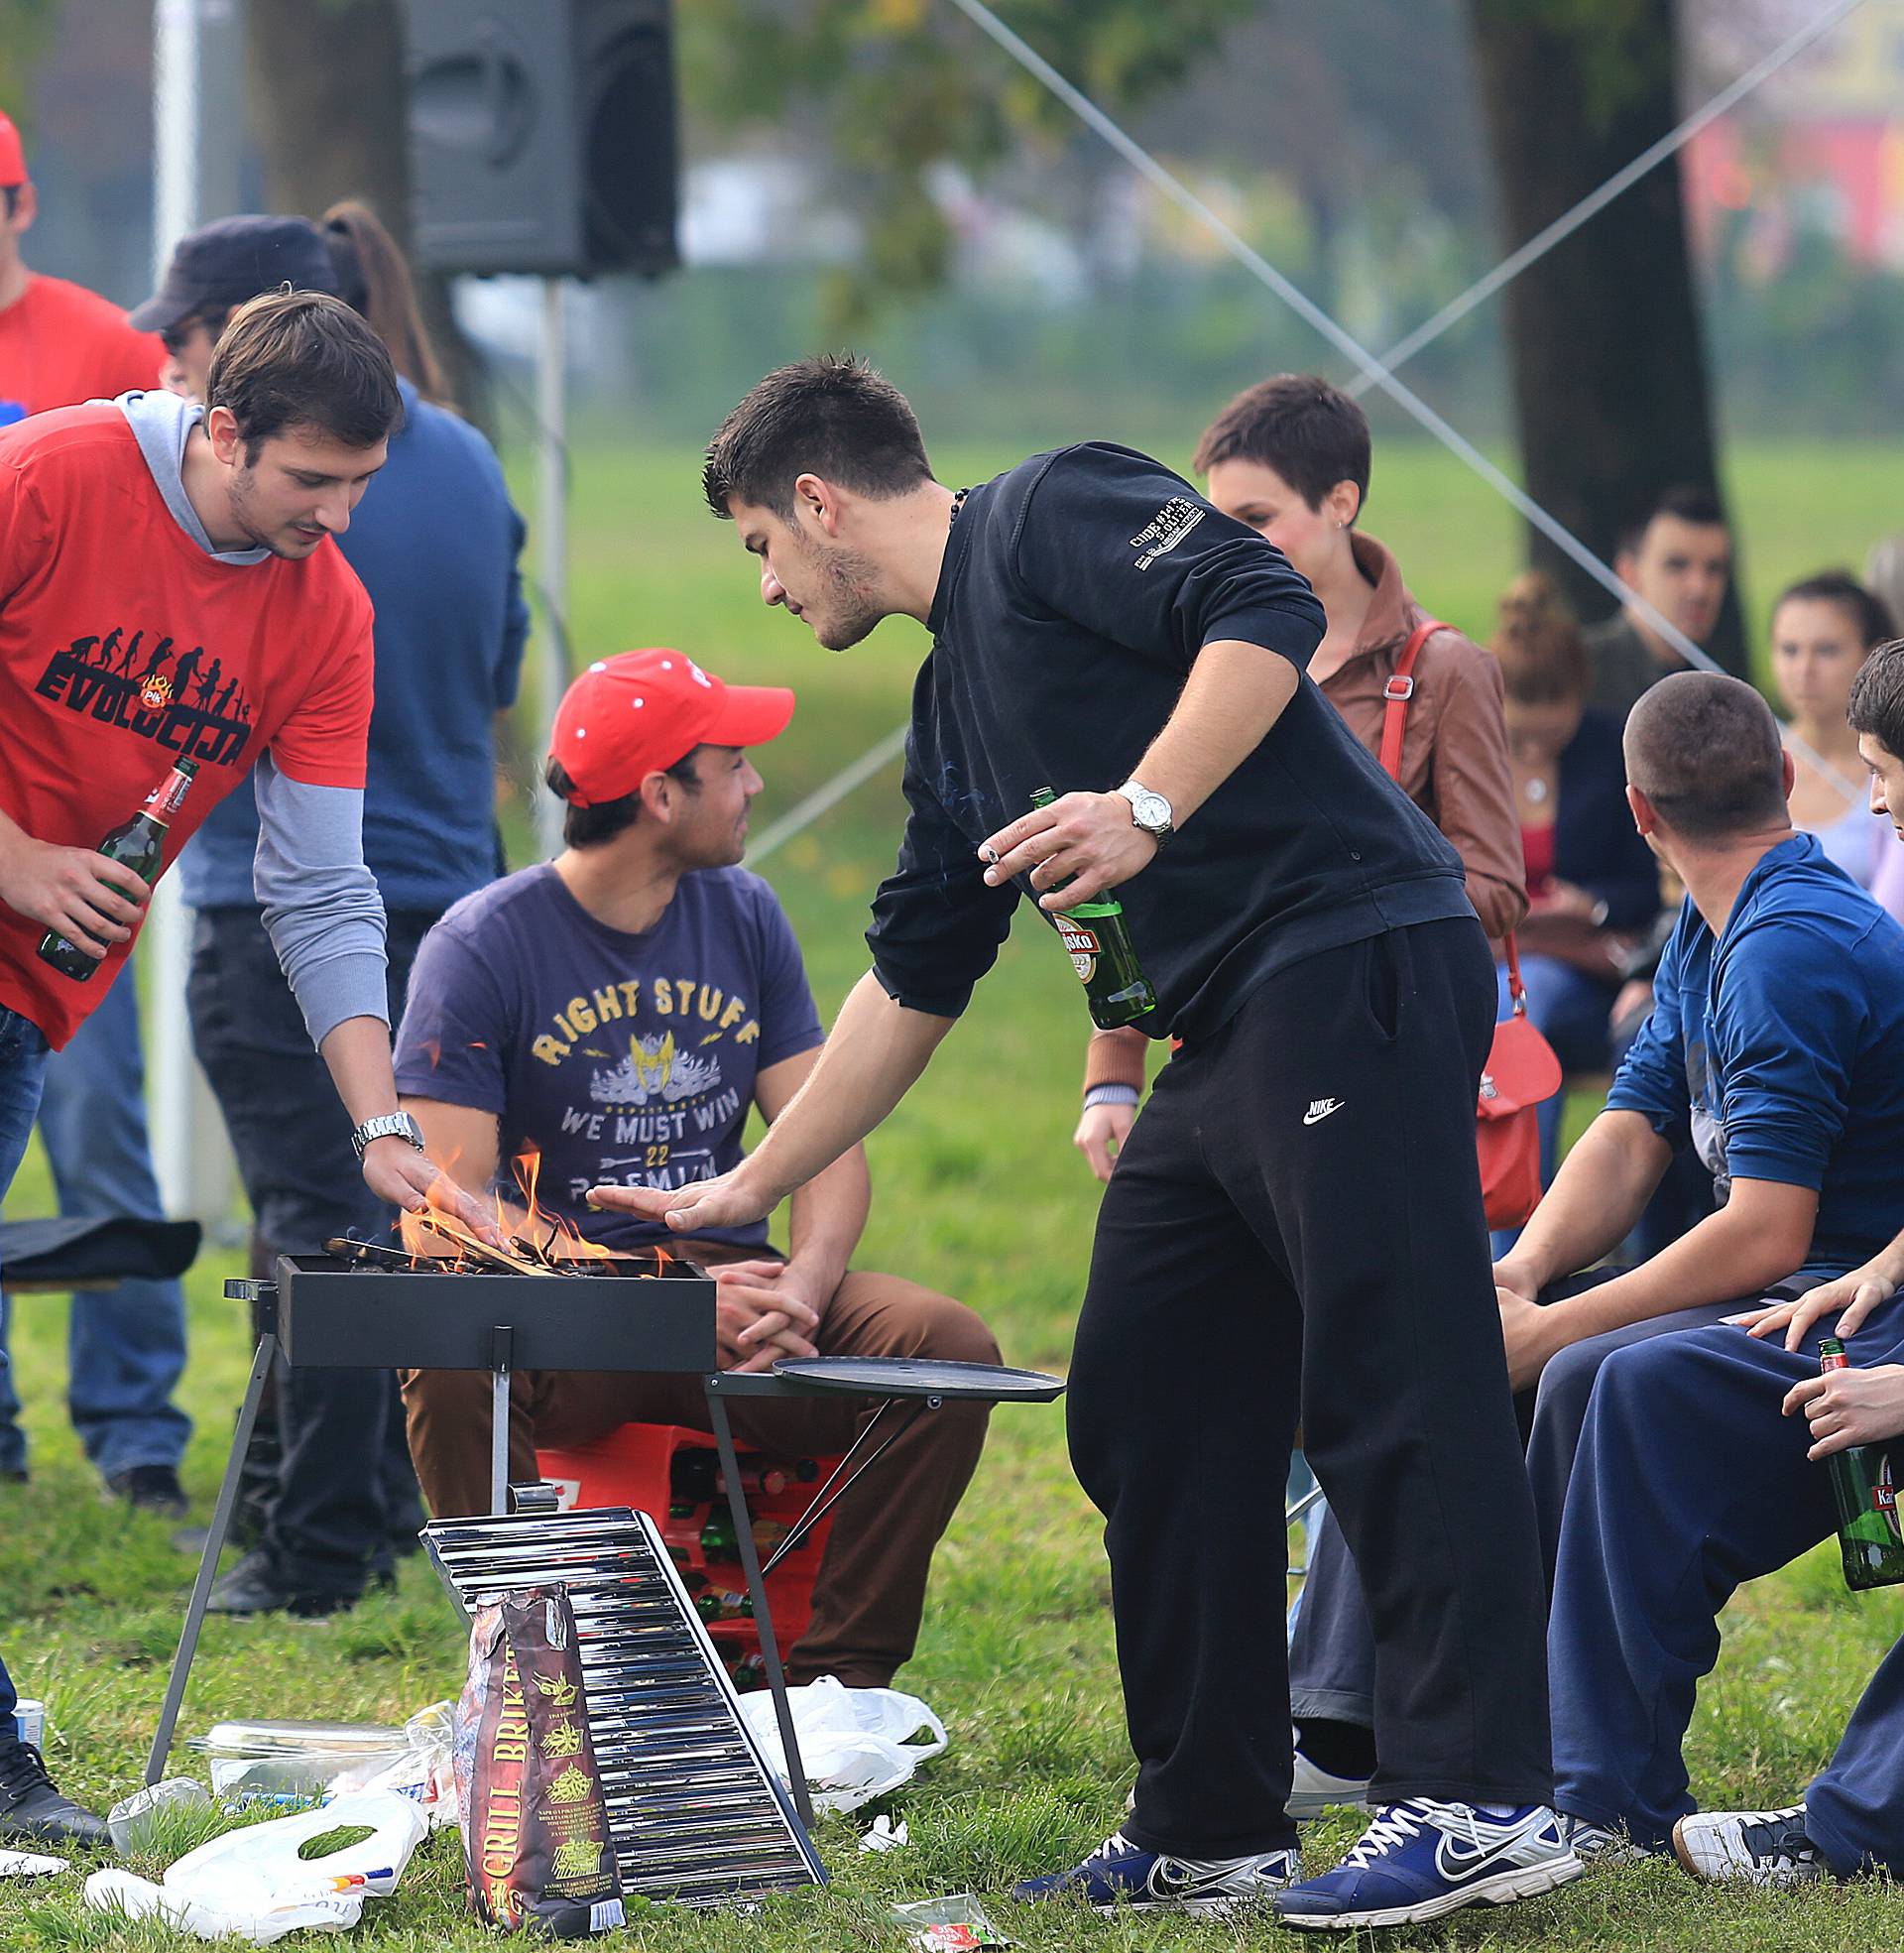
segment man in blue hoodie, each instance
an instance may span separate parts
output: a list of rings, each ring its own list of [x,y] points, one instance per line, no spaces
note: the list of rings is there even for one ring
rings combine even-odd
[[[1774,1185],[1812,1229],[1795,1287],[1811,1292],[1735,1321],[1602,1348],[1559,1529],[1549,1649],[1558,1800],[1580,1831],[1658,1853],[1672,1840],[1689,1871],[1779,1884],[1871,1862],[1904,1866],[1904,1800],[1897,1797],[1894,1742],[1904,1665],[1887,1663],[1806,1807],[1697,1820],[1681,1747],[1700,1679],[1719,1658],[1718,1614],[1733,1591],[1829,1536],[1837,1524],[1823,1456],[1844,1444],[1895,1432],[1898,1418],[1881,1399],[1904,1358],[1904,1256],[1896,1162],[1904,1153],[1904,930],[1827,860],[1815,840],[1767,819],[1690,820],[1670,781],[1723,772],[1756,744],[1769,768],[1775,731],[1763,701],[1735,680],[1687,674],[1663,680],[1636,706],[1626,744],[1635,809],[1688,886],[1687,907],[1665,955],[1655,1013],[1617,1078],[1606,1116],[1643,1119],[1642,1134],[1688,1128],[1729,1201],[1637,1274],[1651,1282],[1626,1302],[1696,1293],[1713,1238],[1745,1184]],[[1890,738],[1904,739],[1904,651],[1879,651],[1851,708],[1867,764],[1896,766]],[[1542,1239],[1581,1251],[1621,1221],[1626,1191],[1603,1156],[1597,1181],[1577,1175]],[[1820,1375],[1818,1335],[1836,1330],[1855,1367],[1829,1380]],[[1692,710],[1700,691],[1738,707],[1731,725]],[[1612,1281],[1576,1300],[1588,1308],[1621,1288]]]
[[[1691,1808],[1679,1747],[1697,1678],[1717,1656],[1716,1611],[1739,1580],[1791,1556],[1776,1547],[1829,1510],[1825,1484],[1768,1483],[1768,1441],[1754,1417],[1768,1387],[1773,1407],[1794,1379],[1727,1318],[1764,1300],[1775,1304],[1871,1263],[1897,1232],[1896,1160],[1904,1151],[1904,930],[1791,825],[1784,800],[1793,772],[1767,705],[1748,685],[1714,673],[1666,677],[1637,704],[1624,732],[1629,803],[1640,831],[1688,890],[1658,975],[1655,1009],[1615,1079],[1605,1111],[1576,1146],[1513,1252],[1494,1269],[1510,1373],[1518,1390],[1535,1392],[1529,1463],[1553,1586],[1550,1661],[1558,1801],[1576,1854],[1588,1859],[1627,1845],[1663,1850],[1675,1818]],[[1596,1268],[1622,1240],[1678,1148],[1695,1148],[1720,1192],[1719,1210],[1638,1269]],[[1879,1310],[1859,1333],[1874,1348],[1904,1334],[1900,1318]]]

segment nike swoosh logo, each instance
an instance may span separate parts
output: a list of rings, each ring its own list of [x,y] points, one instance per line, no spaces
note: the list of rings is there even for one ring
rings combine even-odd
[[[1314,1103],[1305,1114],[1302,1123],[1306,1126],[1312,1126],[1341,1108],[1343,1102],[1338,1099]]]

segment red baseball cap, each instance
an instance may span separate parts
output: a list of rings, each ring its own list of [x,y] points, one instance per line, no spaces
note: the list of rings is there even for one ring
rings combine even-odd
[[[22,142],[16,125],[4,112],[0,110],[0,188],[17,186],[29,181]]]
[[[568,803],[585,808],[627,796],[649,773],[672,767],[701,743],[740,747],[770,742],[785,729],[794,711],[794,694],[789,688],[729,685],[675,649],[656,648],[633,651],[592,663],[567,690],[555,715],[548,756],[559,763],[574,786]]]

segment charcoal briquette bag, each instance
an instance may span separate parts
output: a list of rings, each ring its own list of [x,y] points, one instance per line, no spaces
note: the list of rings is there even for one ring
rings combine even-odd
[[[574,1620],[564,1587],[552,1586],[508,1591],[479,1605],[472,1622],[467,1677],[454,1720],[454,1755],[466,1864],[474,1911],[486,1924],[566,1939],[606,1930],[625,1922],[619,1881],[590,1734]]]

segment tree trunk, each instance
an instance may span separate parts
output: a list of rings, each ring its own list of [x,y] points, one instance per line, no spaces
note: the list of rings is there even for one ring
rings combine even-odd
[[[1681,483],[1720,488],[1698,300],[1686,233],[1680,169],[1676,157],[1659,166],[1507,287],[1502,296],[1526,490],[1602,558],[1610,561],[1619,530],[1660,490]],[[1677,121],[1674,0],[1467,0],[1477,47],[1506,248],[1516,248],[1666,133]],[[1585,618],[1597,618],[1614,607],[1603,589],[1536,532],[1530,534],[1530,560],[1553,574]],[[1746,671],[1735,577],[1709,652],[1729,671]]]
[[[399,0],[247,0],[246,61],[254,135],[264,158],[268,200],[273,209],[318,217],[330,204],[349,196],[370,203],[408,256],[412,240],[402,31]],[[417,273],[418,304],[455,400],[476,418],[482,378],[476,354],[455,326],[443,277]]]

